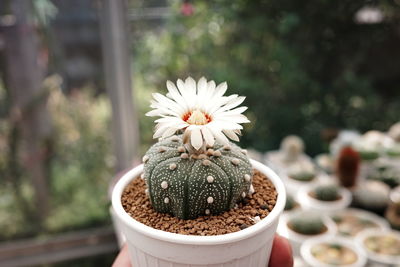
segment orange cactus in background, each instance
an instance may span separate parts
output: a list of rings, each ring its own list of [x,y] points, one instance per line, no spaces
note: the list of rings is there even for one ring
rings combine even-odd
[[[341,185],[348,188],[354,187],[356,184],[357,177],[359,173],[360,163],[361,159],[359,153],[349,146],[342,148],[342,149],[337,159],[336,168],[336,174],[338,178]]]

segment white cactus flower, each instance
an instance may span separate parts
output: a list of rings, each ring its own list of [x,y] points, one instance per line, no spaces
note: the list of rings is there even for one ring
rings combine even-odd
[[[240,124],[249,122],[246,116],[242,114],[248,107],[236,107],[244,101],[245,97],[236,95],[223,96],[227,89],[227,83],[223,82],[217,86],[214,81],[207,81],[203,76],[197,83],[193,78],[189,77],[184,81],[178,79],[176,85],[170,81],[166,83],[168,91],[166,96],[154,92],[151,107],[154,109],[146,114],[148,116],[161,116],[156,121],[156,129],[153,138],[165,138],[175,134],[178,130],[182,130],[184,135],[184,141],[190,144],[194,149],[198,150],[206,145],[213,146],[216,140],[224,144],[228,143],[227,137],[235,141],[239,140],[238,136],[243,128]]]

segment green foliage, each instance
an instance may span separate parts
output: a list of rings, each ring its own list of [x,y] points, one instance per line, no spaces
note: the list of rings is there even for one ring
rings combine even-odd
[[[66,98],[60,91],[52,93],[49,107],[52,112],[57,137],[54,149],[56,153],[51,166],[52,204],[52,211],[46,222],[47,231],[53,232],[68,229],[73,229],[95,225],[103,224],[109,220],[107,191],[112,174],[112,168],[114,161],[112,154],[110,140],[110,134],[106,125],[110,123],[110,107],[108,101],[103,97],[94,98],[89,92],[77,92],[72,99]]]
[[[0,182],[0,228],[4,231],[0,232],[0,240],[59,232],[71,229],[77,229],[110,223],[108,210],[109,204],[107,193],[109,182],[112,177],[112,168],[114,160],[112,156],[108,125],[110,116],[110,107],[105,97],[95,97],[91,94],[86,92],[77,92],[69,98],[62,94],[60,90],[51,90],[49,98],[48,107],[52,117],[55,134],[54,135],[53,153],[50,164],[49,173],[51,190],[50,195],[50,213],[40,230],[31,219],[34,194],[28,170],[18,170],[18,181],[11,181],[7,175]],[[10,166],[7,157],[9,153],[11,144],[7,141],[12,135],[10,121],[0,119],[0,149],[5,153],[0,153],[0,170],[2,174],[8,174]]]
[[[237,201],[245,197],[248,193],[251,185],[252,167],[244,151],[234,144],[224,146],[218,143],[200,155],[187,152],[180,136],[172,136],[153,145],[143,158],[144,164],[144,176],[152,205],[157,212],[170,213],[179,218],[186,219],[193,219],[202,215],[217,214],[233,208]]]
[[[253,123],[246,126],[242,144],[266,151],[277,148],[281,139],[288,134],[300,135],[305,141],[308,153],[313,155],[320,152],[326,148],[322,142],[315,142],[324,128],[354,128],[364,132],[372,128],[385,130],[398,119],[399,101],[399,62],[388,64],[398,51],[394,46],[400,6],[392,1],[383,1],[379,4],[386,16],[384,23],[372,24],[356,24],[354,17],[356,12],[366,4],[364,0],[346,1],[316,1],[302,2],[290,0],[275,1],[269,0],[258,0],[254,1],[238,0],[199,1],[194,2],[195,13],[191,16],[179,15],[178,10],[181,1],[173,1],[175,8],[165,30],[160,34],[149,34],[136,45],[136,70],[148,84],[156,84],[159,91],[164,89],[165,80],[191,75],[197,78],[203,75],[221,82],[227,80],[230,88],[228,92],[247,96],[245,104],[250,107],[247,115]]]

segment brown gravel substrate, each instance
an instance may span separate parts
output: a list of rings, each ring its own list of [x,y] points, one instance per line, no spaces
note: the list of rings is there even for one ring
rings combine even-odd
[[[238,204],[236,208],[218,215],[204,216],[195,219],[187,220],[179,219],[168,214],[158,213],[152,208],[148,197],[145,193],[145,183],[143,179],[139,178],[133,180],[126,188],[123,193],[121,198],[123,207],[128,214],[138,221],[148,226],[161,230],[176,233],[190,235],[201,235],[205,236],[225,234],[235,232],[248,227],[256,223],[254,218],[258,216],[262,219],[266,217],[275,205],[277,197],[277,193],[272,183],[268,180],[266,176],[254,169],[253,185],[256,192],[251,196],[246,198]]]

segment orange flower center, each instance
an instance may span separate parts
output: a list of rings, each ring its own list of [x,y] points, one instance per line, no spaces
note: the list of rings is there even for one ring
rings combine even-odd
[[[211,121],[211,117],[207,114],[201,111],[196,109],[197,110],[187,112],[187,113],[183,115],[182,119],[186,122],[193,125],[204,125],[210,122]]]

